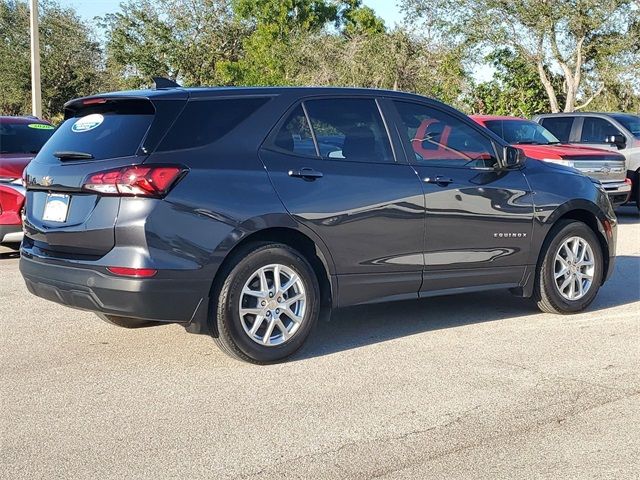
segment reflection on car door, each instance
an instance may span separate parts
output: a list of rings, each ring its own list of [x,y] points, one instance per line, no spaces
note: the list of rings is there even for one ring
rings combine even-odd
[[[284,205],[296,220],[311,230],[324,241],[332,255],[338,277],[339,303],[359,303],[387,298],[417,297],[422,278],[424,230],[424,198],[420,182],[415,172],[404,160],[396,161],[388,133],[376,100],[372,98],[323,98],[308,100],[294,107],[262,149],[260,156]]]
[[[413,165],[423,182],[426,204],[425,274],[422,289],[423,293],[455,288],[494,285],[515,286],[521,282],[529,254],[533,221],[533,205],[532,196],[523,173],[519,170],[502,170],[498,168],[495,147],[491,139],[470,121],[466,121],[462,116],[429,105],[402,101],[393,101],[399,117],[400,130],[405,139],[406,150],[410,153],[409,162]]]

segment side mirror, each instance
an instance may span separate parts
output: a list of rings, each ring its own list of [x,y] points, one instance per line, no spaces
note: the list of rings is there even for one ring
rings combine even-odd
[[[502,165],[503,168],[516,168],[524,164],[526,157],[524,153],[521,149],[511,146],[504,147]]]
[[[624,148],[626,144],[626,138],[621,134],[616,134],[614,135],[609,136],[605,139],[605,143],[614,145],[618,147],[619,148]]]

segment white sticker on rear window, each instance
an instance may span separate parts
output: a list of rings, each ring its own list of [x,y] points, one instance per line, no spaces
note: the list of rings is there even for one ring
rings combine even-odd
[[[95,129],[103,123],[104,119],[103,115],[99,114],[92,114],[82,117],[75,122],[72,127],[72,131],[77,133],[86,132]]]

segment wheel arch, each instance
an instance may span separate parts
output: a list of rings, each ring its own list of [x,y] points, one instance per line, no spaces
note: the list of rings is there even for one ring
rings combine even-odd
[[[267,242],[272,242],[284,244],[298,251],[309,262],[317,277],[320,288],[322,309],[333,306],[337,298],[337,285],[332,275],[333,269],[333,264],[332,260],[322,247],[319,241],[315,241],[308,235],[295,228],[288,226],[270,226],[250,233],[243,236],[224,254],[224,259],[217,270],[212,283],[210,297],[215,302],[216,290],[224,281],[224,277],[229,270],[238,253],[252,243]],[[236,235],[231,235],[236,238]]]

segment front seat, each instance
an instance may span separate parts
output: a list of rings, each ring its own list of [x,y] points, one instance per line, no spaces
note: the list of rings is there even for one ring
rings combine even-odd
[[[351,129],[346,133],[342,150],[342,153],[346,160],[361,161],[368,161],[372,162],[379,161],[376,157],[376,141],[374,133],[369,127],[362,126]]]

